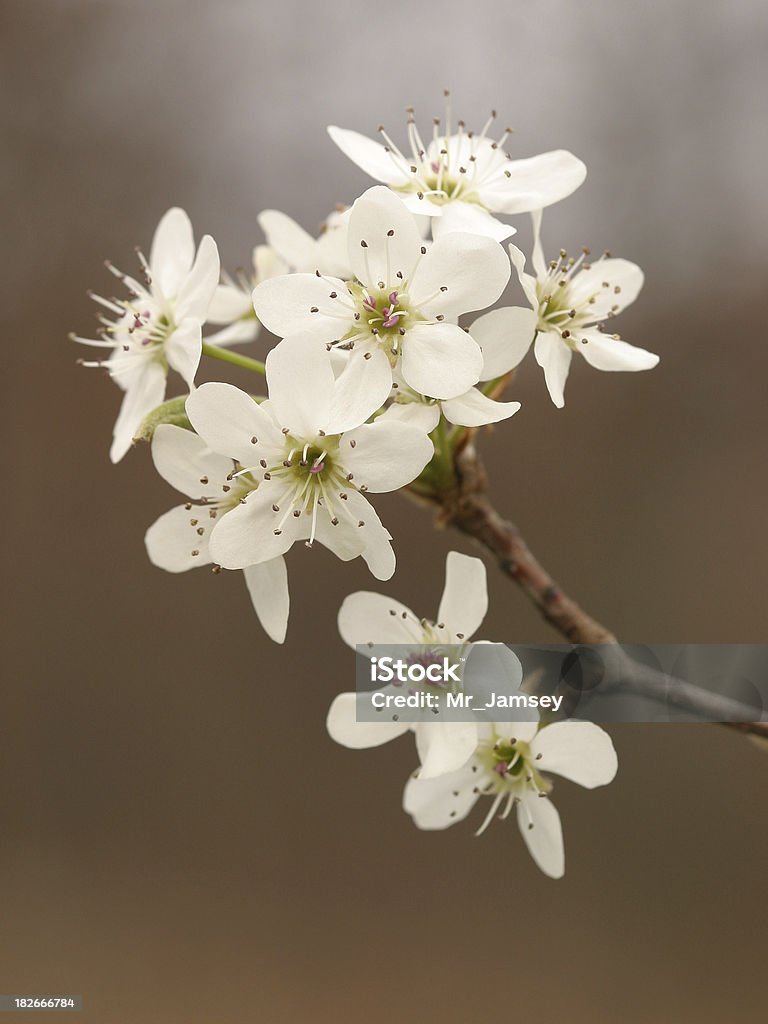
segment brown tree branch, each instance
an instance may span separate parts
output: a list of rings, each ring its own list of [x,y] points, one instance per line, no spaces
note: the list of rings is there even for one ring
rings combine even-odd
[[[456,450],[454,457],[455,472],[452,481],[439,489],[414,489],[414,496],[438,505],[438,519],[441,525],[453,527],[473,539],[494,556],[502,572],[517,583],[549,623],[573,644],[616,645],[610,677],[617,679],[616,688],[666,702],[686,711],[697,713],[745,733],[768,739],[768,721],[753,722],[754,709],[669,676],[632,660],[618,645],[614,634],[580,607],[554,580],[532,553],[516,526],[499,515],[488,496],[486,472],[468,433]]]

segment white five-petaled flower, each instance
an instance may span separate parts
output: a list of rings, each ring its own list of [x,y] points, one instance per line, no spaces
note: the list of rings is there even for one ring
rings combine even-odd
[[[474,755],[460,770],[428,780],[420,774],[409,779],[404,791],[404,807],[419,828],[433,830],[446,828],[464,819],[482,796],[491,797],[490,807],[477,833],[482,834],[498,810],[505,819],[515,806],[520,831],[535,862],[545,874],[556,879],[564,875],[564,847],[559,814],[548,797],[553,785],[541,773],[549,771],[589,789],[610,783],[617,772],[617,757],[610,737],[596,725],[586,722],[564,721],[539,728],[536,722],[511,722],[488,724],[480,727],[480,739]]]
[[[258,484],[250,474],[234,475],[240,467],[232,459],[210,450],[202,438],[190,431],[168,424],[161,424],[155,431],[152,442],[152,456],[158,474],[190,500],[166,512],[148,529],[145,539],[148,555],[153,564],[169,572],[177,573],[211,563],[210,539],[225,518]],[[244,576],[257,616],[270,638],[279,643],[284,641],[289,611],[289,597],[286,567],[282,556],[244,568]]]
[[[481,560],[451,551],[447,556],[445,585],[435,622],[419,618],[410,609],[393,599],[377,593],[361,591],[346,597],[339,612],[338,623],[342,639],[351,647],[367,645],[406,645],[414,650],[413,658],[423,660],[429,650],[438,654],[446,646],[462,648],[481,624],[488,607],[485,566]],[[331,705],[327,719],[329,735],[340,744],[355,749],[379,746],[410,731],[414,732],[421,765],[419,778],[426,779],[455,770],[466,763],[477,748],[478,726],[476,722],[441,721],[409,723],[398,720],[367,722],[357,719],[358,693],[348,692],[337,695]]]
[[[352,372],[366,392],[383,404],[391,389],[395,369],[415,392],[436,399],[451,399],[463,394],[478,381],[483,361],[478,343],[454,322],[461,313],[486,308],[499,298],[512,271],[500,245],[488,238],[456,231],[428,245],[422,240],[415,218],[396,195],[384,186],[373,187],[354,203],[348,225],[349,260],[356,278],[346,281],[321,273],[288,275],[263,282],[252,293],[257,316],[268,329],[284,339],[299,333],[310,335],[330,350],[337,347],[349,353],[344,375]]]
[[[413,212],[432,216],[433,237],[449,231],[468,231],[503,241],[516,230],[494,217],[494,212],[509,215],[541,209],[570,195],[584,181],[586,166],[570,152],[559,150],[522,160],[512,160],[503,148],[512,130],[508,128],[497,141],[487,135],[495,118],[495,111],[479,134],[467,131],[463,121],[458,121],[456,133],[452,132],[448,109],[442,127],[439,119],[434,119],[431,139],[425,144],[416,126],[411,107],[407,126],[409,152],[401,151],[382,128],[383,145],[356,132],[332,126],[327,130],[335,144],[367,174],[401,194]]]
[[[107,265],[132,294],[128,299],[108,299],[93,295],[94,299],[117,318],[113,321],[102,316],[103,338],[99,340],[74,336],[74,340],[92,346],[113,349],[106,361],[86,364],[105,367],[125,393],[114,429],[110,457],[115,463],[125,455],[143,418],[164,399],[168,367],[178,371],[191,391],[202,351],[202,326],[219,280],[219,257],[215,242],[209,235],[203,236],[196,254],[191,223],[183,210],[173,207],[162,218],[155,232],[148,264],[140,254],[147,281],[143,284]]]
[[[605,254],[592,263],[586,262],[587,250],[578,258],[570,258],[563,249],[556,260],[545,263],[540,240],[540,213],[534,215],[534,245],[532,259],[535,277],[525,272],[525,256],[510,243],[510,255],[531,308],[511,307],[495,310],[487,316],[488,349],[484,344],[484,334],[476,321],[472,329],[498,374],[506,373],[520,362],[535,337],[534,352],[537,361],[544,371],[546,384],[553,403],[559,408],[564,407],[564,391],[573,352],[579,353],[594,368],[605,371],[638,371],[651,369],[659,363],[658,355],[623,341],[618,334],[603,332],[602,325],[635,301],[643,283],[643,273],[635,263]]]
[[[388,579],[396,567],[389,536],[364,494],[394,490],[413,481],[433,455],[433,444],[421,429],[402,423],[364,422],[379,407],[351,374],[335,379],[326,351],[311,338],[295,337],[271,350],[266,362],[269,399],[260,405],[236,387],[220,383],[205,383],[190,396],[186,405],[188,417],[209,448],[240,463],[233,479],[249,476],[258,483],[220,523],[209,541],[212,560],[226,568],[233,569],[259,564],[282,555],[298,540],[318,541],[344,560],[362,556],[377,579]]]

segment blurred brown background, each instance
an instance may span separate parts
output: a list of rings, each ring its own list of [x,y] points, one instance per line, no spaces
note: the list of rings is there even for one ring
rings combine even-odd
[[[765,642],[766,516],[766,121],[768,16],[760,1],[644,3],[492,0],[482,4],[235,2],[3,0],[2,19],[3,352],[4,680],[0,710],[0,992],[82,992],[88,1022],[407,1021],[448,1024],[499,1017],[541,1021],[703,1024],[764,1021],[768,759],[747,741],[716,727],[616,727],[621,769],[614,785],[590,795],[563,782],[556,795],[566,831],[567,875],[557,884],[537,873],[511,821],[474,840],[470,824],[442,834],[419,834],[400,810],[400,787],[416,758],[409,740],[364,754],[336,748],[323,731],[326,704],[352,681],[352,659],[335,635],[336,608],[352,589],[382,589],[427,615],[436,611],[446,551],[465,542],[432,530],[429,518],[393,495],[377,503],[396,541],[400,569],[390,584],[375,584],[360,563],[343,566],[321,550],[293,552],[290,642],[278,649],[262,636],[238,574],[168,576],[146,563],[142,532],[177,497],[154,475],[145,449],[112,468],[106,456],[119,392],[98,373],[77,368],[68,331],[88,332],[94,319],[85,289],[112,290],[103,257],[128,270],[168,205],[184,205],[199,233],[212,232],[230,269],[247,262],[262,207],[283,208],[313,229],[337,200],[350,200],[369,183],[326,139],[328,122],[371,132],[381,120],[399,133],[408,101],[428,121],[450,85],[459,115],[479,126],[491,106],[517,129],[511,152],[522,157],[562,145],[583,156],[591,169],[583,189],[544,218],[546,247],[608,247],[646,267],[647,290],[621,321],[622,335],[663,356],[653,374],[610,375],[575,366],[562,413],[550,406],[538,368],[529,360],[514,389],[525,411],[482,441],[498,497],[563,584],[622,637],[647,642]],[[554,639],[517,591],[491,571],[487,638],[528,641]]]

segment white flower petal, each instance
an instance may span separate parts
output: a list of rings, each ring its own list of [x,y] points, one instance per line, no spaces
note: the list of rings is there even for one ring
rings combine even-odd
[[[545,330],[537,335],[534,347],[535,358],[539,365],[544,369],[545,379],[550,396],[556,407],[560,408],[564,406],[564,389],[570,366],[572,351],[558,334]]]
[[[328,355],[323,346],[310,336],[302,335],[285,339],[269,352],[266,361],[266,374],[271,404],[280,425],[300,437],[312,438],[327,426],[334,389],[334,375]]]
[[[348,236],[349,258],[356,277],[367,287],[375,289],[380,281],[389,286],[396,285],[398,271],[408,280],[419,256],[422,240],[414,217],[396,194],[384,186],[374,186],[357,199],[350,214]]]
[[[355,486],[363,485],[373,493],[389,492],[404,486],[416,478],[433,456],[434,449],[429,437],[416,427],[408,424],[382,418],[371,424],[365,424],[345,434],[340,442],[340,450],[345,469],[353,473]]]
[[[532,264],[537,278],[542,279],[547,275],[547,266],[544,258],[541,240],[541,226],[543,213],[541,209],[536,209],[531,212],[533,239]]]
[[[421,260],[410,283],[409,291],[414,307],[430,318],[440,315],[452,320],[466,312],[483,309],[493,304],[503,292],[511,275],[511,267],[503,248],[492,239],[463,232],[452,232],[440,236],[431,246]]]
[[[478,558],[451,551],[446,559],[445,584],[438,612],[438,622],[444,623],[451,632],[463,634],[464,638],[470,638],[479,627],[487,611],[488,605],[486,569],[484,563]]]
[[[166,380],[166,370],[158,361],[147,361],[141,370],[131,382],[123,397],[121,407],[113,431],[113,440],[110,450],[110,458],[113,463],[120,461],[131,447],[136,433],[144,417],[162,402],[165,394]]]
[[[210,235],[205,235],[200,243],[194,263],[189,273],[181,284],[176,301],[175,314],[178,321],[189,317],[196,318],[201,321],[205,320],[209,306],[218,286],[220,274],[220,264],[218,250],[215,242]]]
[[[435,722],[417,723],[414,730],[420,762],[419,779],[428,779],[456,771],[468,762],[475,752],[478,740],[477,724],[473,722]]]
[[[168,210],[159,222],[152,241],[149,260],[150,272],[153,284],[158,287],[164,297],[170,299],[175,298],[193,263],[195,252],[192,226],[188,216],[184,210],[176,207]]]
[[[435,221],[443,216],[444,207],[440,206],[433,202],[431,196],[412,192],[398,192],[406,208],[423,224],[426,220],[427,228],[419,226],[424,238],[428,233],[430,224],[434,225]]]
[[[233,464],[231,459],[211,451],[201,437],[189,430],[170,424],[160,424],[156,429],[152,438],[151,451],[155,467],[161,477],[177,490],[191,498],[220,497],[220,485],[232,470]],[[208,482],[203,482],[206,477]]]
[[[246,393],[232,385],[218,382],[206,382],[189,396],[186,403],[186,412],[194,428],[212,450],[237,460],[245,467],[251,466],[254,458],[252,438],[257,437],[259,444],[281,446],[283,438],[276,424],[270,415]]]
[[[345,302],[329,298],[332,292],[348,297],[346,286],[342,281],[334,278],[320,278],[316,274],[298,273],[271,278],[258,284],[252,294],[253,304],[256,314],[263,325],[274,334],[281,338],[299,334],[310,335],[321,341],[332,341],[343,337],[354,325],[352,308]]]
[[[233,285],[221,284],[216,288],[207,312],[207,322],[215,324],[230,324],[252,313],[252,305],[249,294]]]
[[[252,263],[254,270],[254,281],[259,282],[274,277],[284,275],[292,269],[289,265],[272,246],[263,244],[255,246],[252,252]]]
[[[341,151],[359,167],[374,179],[393,185],[405,184],[409,180],[407,175],[397,165],[392,155],[380,144],[356,132],[334,126],[328,126],[328,134]]]
[[[272,506],[280,502],[282,487],[275,481],[260,482],[258,489],[247,495],[244,501],[219,519],[210,541],[210,551],[212,560],[227,569],[240,569],[265,562],[284,554],[299,536],[303,526],[302,521],[291,514],[285,515],[287,507],[275,512]]]
[[[195,527],[191,525],[190,519],[195,517],[195,511],[189,511],[184,505],[173,508],[158,518],[147,531],[145,537],[145,544],[148,556],[153,565],[172,573],[180,573],[196,567],[210,563],[208,522],[213,527],[212,521],[206,521],[207,534],[202,537],[198,536]],[[198,555],[193,555],[192,551],[197,551]]]
[[[377,347],[364,353],[358,348],[351,353],[342,373],[335,379],[330,406],[325,427],[327,434],[338,434],[363,423],[382,406],[390,394],[392,386],[392,374],[390,364],[383,350]]]
[[[454,200],[443,206],[443,215],[433,221],[433,237],[436,239],[447,233],[456,231],[479,235],[491,238],[500,243],[504,241],[517,232],[515,228],[498,220],[476,203],[470,203]]]
[[[352,749],[364,749],[379,746],[401,736],[410,729],[406,723],[383,720],[379,722],[357,721],[356,715],[358,698],[362,701],[355,692],[338,694],[330,706],[326,722],[328,733],[335,742]]]
[[[439,399],[452,398],[464,393],[478,381],[482,366],[482,354],[479,346],[468,334],[455,324],[445,323],[426,324],[417,324],[408,329],[403,341],[403,353],[401,367],[402,376],[410,387],[420,394]]]
[[[315,264],[311,269],[320,269],[323,273],[347,280],[354,276],[349,259],[348,234],[351,209],[347,209],[341,212],[335,212],[328,217],[325,223],[325,228],[316,241],[314,258]]]
[[[396,420],[419,428],[423,433],[428,434],[437,427],[440,419],[440,404],[417,401],[394,402],[380,418],[385,421]]]
[[[374,508],[359,492],[350,490],[344,506],[344,514],[350,517],[351,528],[359,531],[359,536],[363,546],[361,554],[372,574],[379,580],[387,580],[393,575],[396,565],[395,556],[391,546],[391,536],[381,522]],[[365,525],[361,527],[355,525],[361,522]]]
[[[314,524],[314,542],[322,545],[342,561],[346,562],[362,556],[365,548],[364,540],[359,530],[354,528],[355,524],[340,520],[335,527],[328,516],[320,509]],[[302,517],[303,527],[298,539],[307,541],[312,533],[312,527],[311,516]]]
[[[315,247],[315,240],[294,220],[286,214],[276,210],[266,210],[258,215],[257,220],[270,246],[288,265],[292,270],[311,271],[317,268],[311,266]]]
[[[465,819],[479,798],[476,782],[478,776],[472,769],[477,766],[471,761],[457,771],[428,779],[412,776],[406,784],[403,801],[404,810],[411,816],[418,827],[424,830],[437,830],[446,828]]]
[[[537,316],[533,309],[521,307],[504,307],[485,314],[475,320],[470,329],[471,336],[480,345],[483,356],[483,365],[480,380],[491,380],[507,373],[521,362],[533,342],[536,330]]]
[[[569,289],[570,301],[577,307],[583,306],[589,302],[591,296],[596,300],[586,308],[593,320],[601,320],[608,316],[609,312],[617,314],[634,302],[643,286],[644,276],[640,267],[629,261],[617,258],[606,258],[596,261],[589,269],[580,271],[574,276]]]
[[[615,339],[596,328],[583,328],[574,333],[579,352],[591,366],[603,371],[642,371],[654,368],[659,362],[658,355],[630,344],[620,339]],[[587,339],[585,344],[581,339]]]
[[[520,831],[531,855],[539,868],[548,876],[555,879],[564,876],[564,848],[561,822],[557,810],[548,798],[540,798],[534,793],[527,792],[521,799],[517,806],[517,818]]]
[[[205,337],[204,342],[221,347],[249,342],[254,340],[258,334],[260,325],[255,315],[236,321]]]
[[[396,567],[396,558],[391,543],[391,535],[382,527],[369,529],[367,537],[368,543],[361,554],[371,574],[377,579],[383,581],[389,580],[394,574]]]
[[[477,388],[471,388],[464,394],[453,399],[445,400],[441,403],[443,413],[449,422],[456,425],[472,427],[480,426],[501,421],[514,415],[521,407],[520,402],[501,402],[493,400],[485,395]]]
[[[286,563],[281,556],[259,564],[245,567],[244,576],[254,609],[263,628],[269,637],[276,643],[284,643],[289,615],[289,593]]]
[[[480,188],[478,193],[483,203],[492,210],[509,214],[515,214],[544,208],[569,196],[583,183],[587,172],[584,163],[568,151],[557,150],[526,159],[504,162],[503,171],[489,186]]]
[[[508,249],[512,264],[516,271],[519,281],[527,299],[534,311],[538,311],[539,304],[536,287],[537,282],[535,277],[525,271],[525,267],[526,261],[524,253],[518,248],[514,244],[510,243]]]
[[[165,354],[171,368],[178,372],[190,390],[194,389],[194,379],[198,369],[202,352],[202,338],[200,321],[196,319],[185,319],[177,326],[165,344]]]
[[[540,757],[538,770],[557,774],[589,789],[609,784],[615,776],[618,768],[617,756],[610,736],[598,726],[590,722],[566,721],[546,726],[540,730],[531,744],[531,752]]]
[[[359,591],[348,596],[342,604],[338,614],[338,626],[341,637],[351,648],[371,643],[379,645],[420,643],[423,632],[418,619],[409,608],[390,597],[369,591]]]

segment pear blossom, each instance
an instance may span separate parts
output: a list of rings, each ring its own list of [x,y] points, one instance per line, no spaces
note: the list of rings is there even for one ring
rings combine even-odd
[[[545,263],[540,238],[541,216],[533,216],[534,242],[532,261],[535,277],[525,271],[525,256],[513,244],[509,246],[511,259],[530,306],[498,309],[474,322],[471,330],[483,349],[484,373],[492,368],[494,375],[502,375],[518,365],[535,338],[534,350],[535,358],[544,371],[546,384],[553,403],[559,408],[564,407],[564,389],[573,353],[578,353],[594,368],[605,371],[640,371],[654,368],[659,362],[658,355],[627,343],[618,334],[603,332],[603,325],[632,303],[640,292],[643,282],[643,271],[634,263],[604,254],[591,263],[585,261],[590,252],[585,249],[578,258],[570,258],[563,249],[557,259]]]
[[[259,404],[239,389],[224,383],[206,383],[189,396],[186,407],[190,421],[211,450],[240,463],[233,479],[249,477],[258,482],[219,523],[210,540],[211,558],[225,568],[234,569],[263,563],[284,554],[298,540],[319,541],[344,561],[361,555],[377,579],[388,579],[394,571],[395,561],[389,537],[365,494],[394,490],[414,480],[433,455],[433,445],[422,429],[402,423],[364,422],[380,406],[380,399],[361,387],[353,374],[336,379],[326,352],[313,338],[295,337],[271,350],[265,367],[270,399]]]
[[[380,396],[380,405],[392,387],[395,370],[416,393],[439,399],[451,399],[463,394],[479,380],[483,356],[476,341],[454,322],[461,313],[486,308],[499,298],[512,272],[500,246],[490,239],[457,231],[427,246],[421,236],[415,218],[392,191],[379,185],[368,191],[354,203],[348,222],[348,255],[355,277],[347,281],[321,273],[288,275],[263,282],[252,293],[256,314],[267,328],[283,339],[301,332],[331,350],[338,347],[349,353],[345,374],[351,374],[369,394]]]
[[[153,462],[160,476],[190,499],[165,513],[148,530],[145,537],[146,552],[153,564],[169,572],[178,573],[203,565],[211,564],[210,539],[223,520],[258,484],[250,474],[235,476],[238,464],[231,459],[211,451],[197,434],[170,424],[161,424],[155,431],[151,446]],[[269,637],[280,644],[284,641],[289,613],[289,597],[286,566],[282,556],[260,564],[244,567],[244,578],[258,618]]]
[[[580,186],[586,175],[585,164],[568,151],[558,150],[521,160],[514,160],[503,150],[512,130],[507,128],[497,140],[488,134],[495,119],[495,111],[478,134],[467,130],[462,120],[452,132],[450,112],[447,108],[442,130],[440,119],[434,119],[431,138],[425,143],[417,128],[412,108],[408,108],[408,150],[402,151],[392,140],[383,127],[379,128],[383,144],[352,131],[334,126],[328,128],[329,135],[343,153],[371,177],[385,184],[402,196],[412,212],[431,216],[433,237],[452,231],[477,233],[502,241],[514,233],[515,229],[492,215],[498,213],[509,215],[541,209],[568,196]]]
[[[180,373],[188,388],[192,389],[202,350],[202,327],[219,280],[219,257],[215,241],[208,235],[203,236],[196,254],[191,223],[183,210],[173,207],[162,218],[155,232],[148,263],[139,252],[146,278],[143,284],[106,264],[128,289],[131,298],[108,299],[94,294],[93,298],[114,316],[114,321],[101,316],[103,339],[88,339],[73,335],[74,340],[86,345],[111,349],[111,355],[102,362],[85,362],[85,366],[103,366],[125,393],[114,430],[110,456],[115,463],[125,455],[141,422],[148,413],[164,400],[168,367]]]
[[[528,849],[539,868],[548,876],[559,879],[564,873],[564,847],[560,817],[549,797],[553,784],[542,773],[554,773],[589,789],[609,784],[617,772],[617,758],[610,736],[596,725],[587,722],[565,721],[539,727],[536,722],[490,723],[479,726],[479,742],[473,756],[457,771],[427,779],[420,772],[410,778],[404,791],[404,807],[419,828],[430,830],[444,829],[463,820],[482,797],[490,797],[490,807],[476,834],[480,835],[488,826],[497,812],[505,819],[515,807],[519,828]]]
[[[377,593],[361,591],[347,597],[339,610],[338,625],[342,639],[351,647],[388,644],[407,645],[412,648],[412,657],[420,661],[439,656],[445,646],[464,649],[484,619],[488,604],[485,566],[481,560],[452,551],[446,558],[445,585],[435,621],[419,618],[406,606],[391,598]],[[348,692],[337,695],[331,705],[327,718],[328,733],[336,742],[354,749],[375,747],[413,730],[421,765],[418,776],[424,780],[458,769],[473,755],[478,743],[478,723],[471,721],[404,722],[399,720],[368,722],[357,720],[358,694]],[[503,648],[508,661],[513,660],[511,671],[516,686],[522,678],[522,669],[515,655]]]
[[[207,321],[215,325],[225,325],[219,330],[205,338],[207,342],[221,346],[252,341],[257,337],[260,325],[252,306],[251,295],[253,288],[263,280],[287,273],[290,268],[278,253],[269,245],[257,245],[252,252],[252,272],[249,276],[242,272],[234,277],[227,274],[222,274],[222,282],[218,285],[208,310]]]

